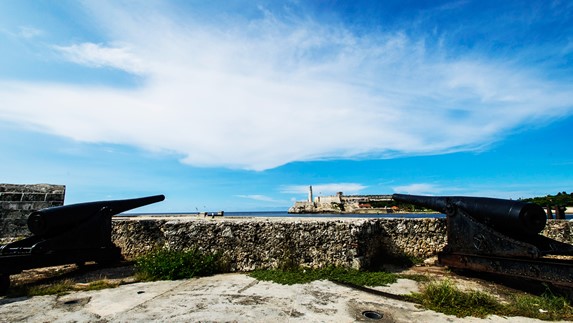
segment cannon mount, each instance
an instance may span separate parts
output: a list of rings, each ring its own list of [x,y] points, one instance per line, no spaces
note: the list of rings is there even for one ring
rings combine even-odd
[[[450,196],[440,197],[393,194],[394,200],[432,209],[445,214],[447,223],[447,245],[438,255],[438,262],[453,269],[468,270],[473,272],[491,274],[497,276],[521,279],[546,283],[562,289],[573,290],[573,245],[554,240],[539,234],[545,226],[546,216],[542,208],[534,204],[519,201],[476,197],[462,197]]]
[[[0,246],[0,294],[5,294],[10,286],[10,275],[16,274],[28,269],[70,264],[82,265],[86,262],[93,261],[102,264],[109,264],[122,260],[121,249],[114,244],[111,239],[111,222],[112,216],[132,209],[161,201],[165,198],[162,194],[148,197],[122,200],[102,201],[82,203],[48,208],[33,212],[28,216],[28,229],[33,233],[30,237]]]

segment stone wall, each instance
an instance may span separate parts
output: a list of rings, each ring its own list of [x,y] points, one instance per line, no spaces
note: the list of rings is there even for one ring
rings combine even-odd
[[[387,262],[396,257],[425,258],[435,255],[446,245],[446,219],[387,219],[261,218],[229,219],[225,218],[207,219],[200,217],[179,218],[175,217],[138,218],[134,217],[115,217],[113,223],[113,240],[121,248],[126,258],[131,259],[157,248],[167,248],[175,250],[183,250],[196,247],[203,251],[220,253],[230,262],[231,270],[238,271],[246,271],[258,268],[275,268],[287,263],[309,267],[322,267],[330,264],[358,268],[366,268]],[[549,221],[543,234],[560,241],[573,243],[573,225],[568,221]]]
[[[27,217],[33,211],[53,206],[60,206],[64,204],[65,190],[65,185],[38,184],[30,185],[4,184],[0,184],[0,238],[25,236],[30,234],[27,227]]]
[[[113,239],[128,259],[141,255],[155,248],[166,248],[180,250],[196,247],[204,251],[221,253],[229,262],[232,270],[245,271],[257,268],[275,268],[288,262],[309,267],[321,267],[331,264],[348,267],[364,268],[384,262],[389,257],[403,256],[423,258],[433,255],[445,245],[445,221],[441,219],[325,219],[317,218],[311,219],[281,218],[218,219],[190,218],[181,219],[173,218],[127,218],[115,217],[113,224]]]

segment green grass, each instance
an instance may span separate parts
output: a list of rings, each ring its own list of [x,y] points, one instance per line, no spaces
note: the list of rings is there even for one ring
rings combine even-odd
[[[47,284],[31,285],[21,285],[13,286],[8,292],[7,296],[12,297],[31,296],[54,295],[65,295],[72,291],[85,291],[98,290],[118,287],[122,282],[112,282],[105,280],[100,280],[84,284],[78,284],[68,279],[66,279]]]
[[[451,281],[446,280],[441,282],[433,283],[428,284],[421,293],[411,293],[411,300],[416,302],[429,309],[449,315],[454,315],[460,317],[470,316],[483,317],[492,314],[498,313],[502,308],[500,302],[490,295],[479,291],[474,291],[464,292],[455,287]]]
[[[64,280],[56,282],[50,284],[40,285],[31,286],[27,288],[24,288],[25,295],[28,296],[55,295],[53,294],[60,295],[64,295],[69,292],[74,290],[74,283],[70,280]]]
[[[250,276],[259,280],[272,281],[276,283],[289,285],[306,283],[317,280],[328,280],[342,282],[362,286],[382,286],[397,282],[397,274],[382,272],[366,272],[353,269],[349,269],[337,267],[325,267],[327,268],[313,269],[296,268],[285,270],[256,270],[250,273]]]
[[[222,266],[221,259],[218,255],[203,253],[196,249],[184,251],[177,251],[161,249],[140,257],[136,261],[136,274],[138,279],[147,281],[154,280],[173,280],[212,275],[221,271]]]
[[[516,293],[509,296],[507,302],[503,304],[492,296],[486,293],[478,291],[461,291],[450,281],[446,281],[428,283],[421,293],[413,293],[407,297],[412,301],[420,304],[426,308],[449,315],[454,315],[458,317],[473,316],[482,318],[493,314],[501,316],[521,316],[546,320],[569,320],[573,319],[573,309],[568,300],[560,296],[547,292],[540,296],[536,296]]]
[[[112,282],[105,280],[98,280],[100,281],[95,281],[88,284],[86,287],[82,288],[82,290],[86,290],[89,291],[106,289],[111,288],[115,288],[122,284],[124,282]]]
[[[543,295],[539,296],[525,295],[513,295],[511,298],[511,306],[505,306],[503,314],[509,316],[523,316],[547,320],[573,320],[573,308],[567,299],[563,297],[555,295],[547,290]]]

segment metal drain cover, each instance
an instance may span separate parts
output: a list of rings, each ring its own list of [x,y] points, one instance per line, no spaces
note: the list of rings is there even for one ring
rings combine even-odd
[[[383,318],[383,314],[376,311],[363,311],[362,314],[362,316],[366,318],[375,320],[379,320]]]

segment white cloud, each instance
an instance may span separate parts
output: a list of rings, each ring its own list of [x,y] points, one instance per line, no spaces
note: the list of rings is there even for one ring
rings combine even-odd
[[[440,187],[433,184],[425,183],[414,183],[414,184],[392,187],[395,193],[407,194],[420,195],[438,195],[445,191]]]
[[[44,34],[44,32],[40,29],[30,26],[20,26],[18,35],[21,37],[28,39],[31,39]]]
[[[323,184],[312,185],[313,191],[314,194],[327,195],[333,195],[338,192],[342,192],[346,195],[350,195],[359,193],[359,192],[367,187],[363,185],[356,183],[329,183]],[[308,194],[310,185],[285,185],[280,188],[281,193],[302,194]]]
[[[267,202],[278,203],[287,203],[287,202],[279,200],[277,200],[271,197],[263,195],[253,194],[251,195],[236,195],[237,197],[254,200],[257,201]]]
[[[55,46],[54,48],[65,56],[69,60],[75,63],[93,67],[109,67],[119,69],[131,73],[138,74],[142,74],[145,70],[140,59],[133,55],[127,47],[107,47],[100,44],[88,43],[81,43],[68,46]]]
[[[45,34],[45,31],[32,26],[25,25],[17,27],[17,30],[8,29],[4,28],[0,28],[0,33],[7,35],[14,38],[18,38],[29,41],[34,39]]]
[[[570,114],[573,106],[573,91],[570,84],[546,81],[533,71],[500,60],[481,58],[454,58],[427,50],[423,41],[399,32],[356,35],[342,26],[323,25],[308,18],[284,21],[268,12],[261,19],[248,21],[230,18],[207,25],[192,17],[177,18],[135,6],[128,9],[109,3],[100,6],[99,2],[91,8],[108,34],[108,45],[87,42],[57,47],[64,57],[77,64],[118,69],[129,73],[144,74],[145,80],[138,89],[119,89],[61,84],[0,82],[0,119],[20,123],[46,132],[87,142],[105,142],[132,145],[155,151],[167,151],[181,156],[181,162],[197,166],[218,166],[259,170],[273,168],[293,161],[344,158],[385,157],[398,155],[433,154],[481,148],[514,128]]]
[[[269,196],[258,194],[250,194],[246,195],[235,195],[235,196],[246,199],[251,200],[262,202],[272,203],[275,204],[286,205],[290,202],[289,201],[283,200],[278,200]]]
[[[505,185],[496,184],[496,189],[491,189],[492,185],[490,184],[485,185],[481,184],[464,187],[448,186],[443,186],[430,183],[414,183],[412,184],[397,186],[392,188],[395,193],[418,195],[443,196],[467,196],[486,197],[508,199],[516,199],[542,195],[543,193],[535,193],[532,191],[532,187],[541,192],[552,191],[557,191],[553,188],[544,190],[543,188],[539,188],[539,184],[531,184],[531,183],[516,185],[512,183]],[[551,187],[559,187],[558,185],[554,185]]]

